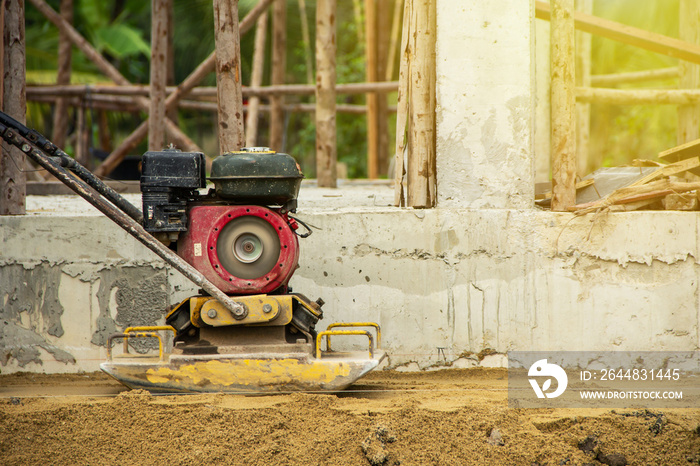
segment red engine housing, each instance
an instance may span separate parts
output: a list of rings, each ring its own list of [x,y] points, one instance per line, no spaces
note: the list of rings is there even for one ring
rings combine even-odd
[[[266,207],[250,205],[244,206],[212,206],[204,205],[192,207],[189,212],[188,228],[186,233],[180,237],[177,246],[177,254],[197,269],[209,280],[225,293],[241,295],[248,294],[263,294],[272,292],[283,286],[282,292],[286,292],[286,286],[298,265],[299,251],[298,239],[290,224],[296,226],[294,221],[276,211]],[[274,229],[279,241],[279,256],[275,253],[269,270],[259,276],[246,278],[235,275],[224,266],[221,256],[227,251],[220,251],[220,234],[238,223],[251,220],[263,225],[268,230]]]

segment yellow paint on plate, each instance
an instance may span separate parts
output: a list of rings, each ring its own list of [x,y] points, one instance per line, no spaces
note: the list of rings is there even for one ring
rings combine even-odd
[[[345,363],[330,363],[320,362],[306,363],[299,360],[291,359],[272,359],[268,360],[250,359],[228,360],[212,360],[183,365],[176,369],[169,367],[163,367],[148,370],[147,375],[148,381],[155,384],[178,383],[197,385],[202,384],[228,386],[232,385],[251,386],[260,386],[290,383],[328,383],[339,377],[347,377],[350,372],[350,366]]]

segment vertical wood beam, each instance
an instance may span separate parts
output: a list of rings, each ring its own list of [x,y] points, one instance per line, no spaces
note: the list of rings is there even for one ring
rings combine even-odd
[[[310,34],[309,30],[308,17],[305,0],[298,0],[298,3],[301,21],[302,37],[304,43],[305,57],[306,70],[307,84],[312,84],[314,75],[313,58],[310,41]]]
[[[150,74],[150,93],[148,150],[153,151],[158,151],[163,149],[165,145],[165,132],[164,121],[166,117],[165,101],[166,97],[168,45],[168,0],[151,0],[151,51]]]
[[[394,205],[398,207],[406,206],[406,176],[408,133],[409,89],[409,39],[412,29],[411,22],[412,0],[404,0],[404,6],[400,50],[399,83],[397,99],[396,136],[394,168]]]
[[[26,111],[26,82],[25,27],[24,0],[3,0],[2,5],[4,15],[3,40],[3,69],[4,73],[3,88],[3,111],[21,123],[25,123]],[[26,193],[26,178],[22,169],[25,165],[25,155],[18,149],[2,141],[2,157],[0,161],[0,215],[23,215],[26,211],[25,203]]]
[[[316,109],[315,113],[316,125],[316,161],[317,181],[319,187],[337,187],[337,149],[336,118],[336,28],[336,0],[317,0],[316,9]]]
[[[552,211],[565,211],[568,206],[575,205],[576,150],[575,111],[575,89],[574,0],[552,0],[551,5],[550,35],[551,57],[551,147],[552,169]]]
[[[276,1],[273,7],[272,17],[272,51],[271,74],[271,85],[285,84],[286,64],[286,1]],[[280,95],[272,95],[270,99],[270,147],[274,150],[279,151],[283,151],[284,133],[284,96]]]
[[[214,24],[216,48],[216,63],[218,114],[218,129],[220,154],[240,150],[244,145],[245,139],[243,123],[243,112],[241,82],[240,38],[239,32],[238,9],[238,0],[214,0]]]
[[[267,28],[268,14],[264,12],[258,19],[256,27],[254,45],[253,62],[250,87],[257,87],[261,86],[264,72],[265,50]],[[248,99],[248,109],[246,123],[246,136],[245,147],[251,147],[257,146],[257,139],[260,101],[260,97],[254,96]]]
[[[392,6],[390,1],[378,1],[377,20],[377,80],[382,81],[387,73],[389,55],[390,31],[392,20]],[[389,114],[388,95],[384,92],[377,92],[377,156],[378,176],[383,177],[388,175],[389,155]]]
[[[590,114],[591,104],[584,102],[576,102],[576,148],[577,170],[581,175],[588,174],[593,164],[590,158],[589,150],[590,130]],[[576,61],[575,65],[576,83],[576,87],[591,87],[591,64],[592,38],[591,34],[580,31],[576,31],[575,44]],[[575,7],[577,11],[590,15],[593,13],[593,0],[575,0]]]
[[[696,0],[680,0],[679,17],[679,39],[694,44],[700,44],[700,3]],[[678,119],[677,140],[678,145],[700,138],[700,105],[684,105],[677,108]],[[679,89],[695,89],[700,87],[700,65],[690,63],[679,59]]]
[[[167,4],[167,22],[168,40],[167,61],[167,77],[166,82],[169,87],[175,85],[175,81],[174,32],[175,28],[174,17],[174,9],[173,0],[165,0]],[[166,104],[166,114],[167,118],[176,123],[178,123],[178,110],[176,106],[169,107],[168,109]]]
[[[366,82],[376,82],[378,77],[377,60],[378,62],[377,23],[377,0],[365,0],[365,36]],[[369,179],[377,179],[379,170],[378,155],[379,148],[378,117],[378,96],[376,92],[370,92],[366,94],[367,118],[367,170]]]
[[[71,77],[72,45],[67,35],[63,31],[59,31],[57,65],[58,64],[56,85],[65,85],[70,84]],[[59,97],[56,101],[53,118],[52,142],[61,148],[65,147],[69,120],[68,108],[69,108],[67,99]],[[67,23],[72,24],[73,20],[73,0],[61,0],[59,14]]]
[[[410,22],[412,28],[409,40],[409,80],[408,145],[407,194],[407,205],[416,208],[429,208],[435,205],[436,197],[435,150],[436,146],[435,115],[435,105],[436,55],[435,51],[436,35],[436,18],[435,3],[430,0],[413,0]]]

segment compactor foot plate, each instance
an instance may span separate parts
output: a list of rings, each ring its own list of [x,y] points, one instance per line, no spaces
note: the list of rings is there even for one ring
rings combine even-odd
[[[382,350],[376,350],[370,359],[366,352],[350,353],[324,353],[323,357],[317,358],[305,353],[266,354],[167,355],[162,361],[155,358],[116,357],[112,360],[101,364],[101,369],[131,389],[144,389],[154,392],[166,393],[189,392],[214,392],[254,394],[294,391],[309,391],[336,392],[344,389],[379,365],[386,355]]]

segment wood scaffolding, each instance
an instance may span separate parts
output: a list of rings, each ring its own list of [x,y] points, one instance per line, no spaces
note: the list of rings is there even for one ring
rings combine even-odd
[[[341,112],[367,115],[368,175],[372,179],[388,172],[387,113],[396,112],[396,135],[393,174],[396,206],[427,208],[436,204],[435,143],[435,3],[418,0],[353,0],[353,9],[364,14],[356,14],[358,38],[365,43],[367,63],[365,83],[336,83],[335,45],[337,0],[316,0],[316,63],[312,71],[306,0],[297,0],[307,49],[307,83],[285,84],[286,1],[261,0],[239,21],[237,0],[214,0],[217,48],[176,87],[172,77],[172,0],[151,0],[152,14],[151,73],[149,85],[132,84],[72,26],[73,0],[61,0],[59,13],[42,0],[27,1],[59,29],[58,77],[55,85],[25,87],[23,0],[3,0],[3,57],[2,110],[22,121],[26,110],[25,99],[54,105],[54,141],[65,144],[67,107],[77,108],[77,130],[76,159],[88,163],[86,101],[97,111],[103,129],[106,111],[140,111],[148,117],[113,149],[107,131],[99,132],[112,152],[94,171],[99,176],[106,176],[148,135],[150,150],[172,143],[183,150],[200,151],[199,146],[176,125],[177,108],[217,112],[221,152],[233,150],[259,142],[258,113],[269,112],[271,149],[282,149],[285,112],[314,112],[316,121],[316,162],[319,186],[334,187],[337,179],[336,115]],[[576,104],[592,102],[670,104],[679,105],[679,144],[689,144],[698,138],[700,114],[700,49],[697,25],[687,23],[698,16],[697,1],[681,0],[681,36],[678,40],[590,15],[591,0],[551,0],[551,4],[535,0],[535,17],[551,21],[552,47],[552,118],[551,161],[553,169],[553,210],[566,210],[575,202],[577,163],[585,154],[586,134],[577,133]],[[579,71],[578,84],[574,55],[576,31],[599,35],[680,59],[679,68],[610,76],[591,76]],[[26,175],[38,176],[26,168],[24,158],[4,145],[0,166],[0,214],[23,214]],[[79,49],[115,85],[70,85],[71,47]],[[622,80],[643,80],[653,76],[681,75],[681,90],[625,90],[600,87]],[[248,87],[242,87],[240,38],[255,27],[256,35],[252,74]],[[263,86],[266,17],[272,18],[270,86]],[[337,96],[344,94],[366,94],[366,105],[338,104]],[[315,96],[315,104],[302,104],[285,101],[285,95]],[[200,86],[203,78],[216,71],[217,87]],[[387,94],[398,92],[397,107],[388,106]],[[396,52],[399,56],[399,81],[393,81]],[[269,105],[261,105],[260,97],[269,98]]]

